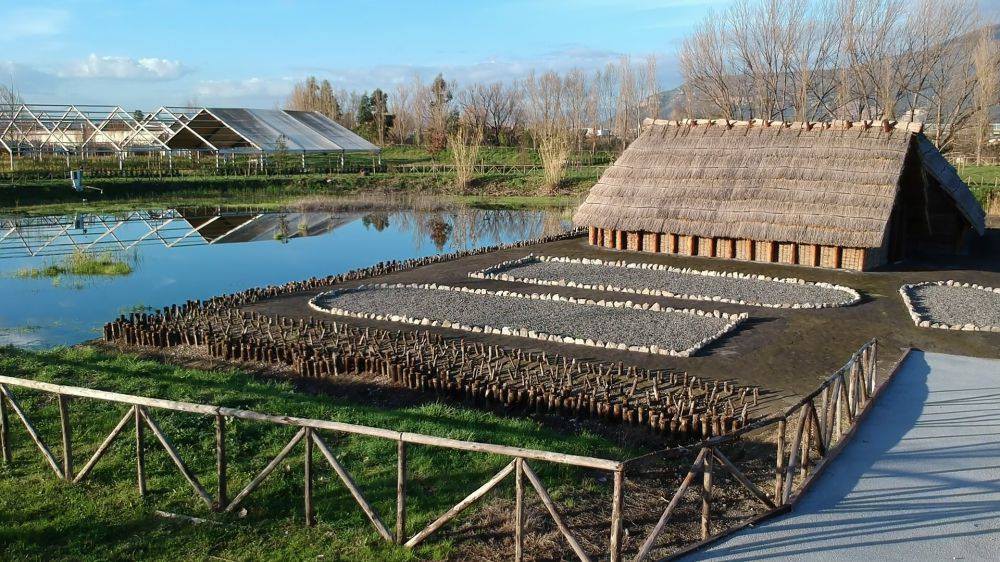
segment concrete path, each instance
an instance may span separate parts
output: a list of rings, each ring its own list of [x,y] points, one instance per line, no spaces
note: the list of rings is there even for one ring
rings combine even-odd
[[[913,352],[852,440],[791,513],[741,532],[685,560],[774,560],[845,561],[1000,560],[1000,361],[921,352]]]

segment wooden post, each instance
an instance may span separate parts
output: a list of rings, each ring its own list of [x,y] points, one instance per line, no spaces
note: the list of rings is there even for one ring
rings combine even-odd
[[[407,458],[406,443],[402,440],[397,440],[397,502],[396,525],[396,544],[404,544],[406,535],[406,486]]]
[[[712,481],[712,465],[713,455],[709,449],[704,458],[703,471],[702,505],[701,522],[701,539],[707,539],[710,535],[710,517],[711,503]]]
[[[623,469],[619,469],[614,472],[614,478],[612,503],[611,526],[610,553],[610,562],[620,562],[621,558],[622,513],[624,473]]]
[[[844,405],[843,402],[844,391],[842,390],[843,384],[843,377],[838,376],[836,387],[835,409],[834,418],[834,424],[833,429],[837,442],[839,442],[843,434],[842,423],[843,409]]]
[[[515,468],[515,553],[514,558],[515,562],[523,562],[523,542],[524,520],[524,483],[523,458],[517,458]]]
[[[220,511],[224,509],[228,503],[228,488],[227,465],[227,459],[225,443],[225,431],[226,423],[224,415],[216,415],[216,443],[218,484],[217,491],[217,504],[215,510]]]
[[[809,456],[810,449],[812,438],[813,420],[813,416],[808,416],[803,420],[805,424],[804,435],[804,444],[801,449],[800,468],[800,474],[803,479],[807,476],[810,461]],[[812,401],[810,400],[802,407],[805,409],[812,407]]]
[[[140,408],[137,405],[134,409],[135,435],[136,439],[136,453],[137,485],[140,496],[145,496],[147,491],[144,467],[144,450],[143,446],[144,424]]]
[[[809,413],[804,406],[801,406],[797,429],[795,437],[793,441],[789,456],[789,463],[786,472],[783,489],[783,495],[781,504],[787,503],[791,497],[794,484],[795,471],[803,436],[803,431],[806,424],[806,417]]]
[[[68,400],[66,396],[59,394],[58,398],[63,454],[63,475],[65,480],[69,481],[73,481],[72,436],[68,410]]]
[[[5,464],[10,464],[12,461],[11,447],[9,437],[9,422],[7,410],[6,400],[2,393],[0,396],[0,449],[2,449],[2,459]]]
[[[312,495],[312,463],[313,451],[312,428],[305,428],[304,479],[304,508],[305,522],[306,526],[311,527],[315,525]]]
[[[778,505],[782,505],[782,497],[784,477],[784,458],[786,425],[787,423],[785,419],[779,419],[777,430],[776,459],[776,471],[774,495],[774,503]]]

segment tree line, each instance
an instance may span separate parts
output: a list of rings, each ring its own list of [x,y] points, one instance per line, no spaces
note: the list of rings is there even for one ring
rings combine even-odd
[[[998,103],[998,28],[984,20],[974,0],[738,0],[725,12],[710,15],[685,39],[678,56],[683,79],[683,113],[687,116],[747,119],[818,121],[823,120],[909,120],[929,123],[927,133],[941,150],[951,150],[964,132],[980,155],[989,137],[990,112]]]
[[[284,106],[289,109],[318,111],[379,144],[417,144],[426,146],[433,152],[447,147],[447,136],[461,127],[481,131],[484,142],[492,145],[513,146],[528,142],[535,148],[551,129],[559,129],[581,146],[590,136],[592,141],[603,134],[627,141],[635,137],[642,118],[659,116],[659,102],[655,57],[650,56],[638,63],[626,57],[593,72],[574,69],[564,73],[531,71],[524,79],[460,85],[440,74],[428,83],[417,76],[399,83],[389,92],[378,88],[369,93],[333,89],[328,81],[310,77],[295,85]]]

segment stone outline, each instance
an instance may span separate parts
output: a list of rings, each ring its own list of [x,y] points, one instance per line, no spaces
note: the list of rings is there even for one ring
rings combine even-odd
[[[1000,332],[1000,326],[981,326],[969,323],[962,325],[957,324],[951,325],[941,322],[935,322],[931,316],[916,312],[909,291],[915,288],[927,286],[944,286],[975,289],[1000,294],[1000,288],[990,287],[972,283],[947,280],[945,281],[931,281],[909,284],[905,284],[900,287],[899,292],[912,320],[917,327],[949,330],[956,331],[969,331]]]
[[[680,357],[690,357],[706,346],[732,331],[750,316],[746,313],[725,313],[717,310],[709,312],[697,309],[679,309],[646,303],[638,304],[628,301],[596,300],[563,296],[555,293],[534,293],[528,294],[504,290],[498,291],[436,284],[398,283],[363,284],[357,287],[322,292],[308,301],[310,308],[321,312],[371,320],[403,323],[424,326],[440,327],[471,332],[520,337],[560,343]],[[413,288],[450,291],[534,300],[547,300],[567,302],[572,304],[680,313],[695,316],[712,316],[730,321],[719,331],[684,350],[663,349],[656,345],[646,346],[630,345],[623,343],[597,341],[568,335],[550,334],[522,328],[482,326],[464,324],[447,320],[435,320],[390,314],[358,313],[334,307],[325,307],[318,305],[316,300],[328,295],[335,296],[350,292],[356,292],[372,288]]]
[[[698,301],[706,301],[767,308],[808,309],[836,308],[850,306],[860,302],[861,296],[859,292],[849,287],[823,282],[810,282],[796,278],[776,278],[763,275],[734,272],[682,268],[646,262],[608,261],[593,258],[576,258],[545,256],[537,256],[530,254],[521,258],[506,261],[468,274],[472,278],[524,283],[547,286],[560,286],[584,289],[656,296]],[[799,285],[811,285],[845,292],[851,297],[849,301],[841,303],[763,303],[751,302],[714,295],[677,294],[666,290],[645,288],[639,289],[618,287],[611,285],[595,285],[562,279],[556,280],[546,280],[531,278],[521,278],[503,273],[503,270],[533,261],[593,265],[634,269],[644,269],[710,277],[727,277],[737,279],[748,279]]]

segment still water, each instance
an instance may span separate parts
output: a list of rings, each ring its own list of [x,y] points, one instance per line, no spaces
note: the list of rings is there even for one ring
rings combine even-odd
[[[399,260],[509,242],[557,233],[570,227],[568,209],[519,211],[445,207],[428,210],[415,209],[367,211],[338,210],[299,212],[216,212],[176,209],[131,212],[118,215],[79,215],[40,217],[0,217],[0,343],[30,348],[73,344],[100,336],[101,325],[121,313],[161,307],[191,299],[203,299],[252,287],[338,273],[388,260]],[[60,264],[75,253],[109,254],[132,265],[132,273],[122,276],[83,276],[63,274],[50,277],[27,277],[25,271]]]

